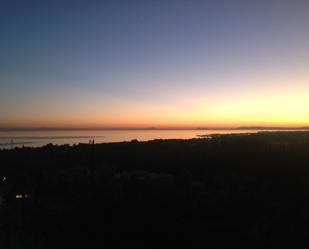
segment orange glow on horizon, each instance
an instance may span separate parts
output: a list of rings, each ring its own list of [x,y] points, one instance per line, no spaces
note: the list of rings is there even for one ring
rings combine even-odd
[[[307,77],[304,76],[296,80],[297,84],[293,85],[293,80],[288,78],[285,82],[269,87],[260,87],[255,84],[255,88],[234,88],[220,89],[205,93],[186,89],[182,92],[178,92],[164,100],[150,103],[141,101],[133,101],[128,99],[107,97],[94,99],[86,102],[82,101],[69,105],[64,102],[60,102],[55,105],[45,103],[24,109],[20,106],[15,115],[2,115],[0,127],[29,128],[47,127],[52,128],[113,128],[117,129],[126,128],[173,128],[177,129],[202,128],[235,128],[240,126],[293,127],[309,126],[309,84],[307,84]]]

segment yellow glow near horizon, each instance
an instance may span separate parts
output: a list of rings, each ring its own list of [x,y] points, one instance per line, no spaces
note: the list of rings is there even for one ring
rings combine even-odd
[[[276,126],[297,127],[309,125],[309,84],[306,84],[306,77],[293,81],[289,78],[280,85],[268,87],[258,87],[255,83],[255,88],[243,87],[214,90],[204,94],[200,92],[180,91],[170,95],[170,101],[151,103],[120,98],[96,98],[68,105],[61,102],[51,107],[47,101],[41,105],[36,105],[35,108],[21,109],[17,116],[10,117],[0,125],[8,127],[38,127],[42,126],[51,127],[114,128],[143,128],[147,127],[168,128],[194,128],[198,127],[221,128],[226,128],[242,126]]]
[[[17,9],[9,4],[2,6],[4,15],[0,51],[4,67],[0,67],[0,127],[33,128],[40,127],[79,128],[143,128],[147,127],[168,128],[194,128],[198,127],[221,128],[244,126],[287,126],[292,127],[309,126],[309,14],[309,1],[272,1],[253,4],[235,3],[203,4],[187,0],[185,4],[176,3],[152,3],[131,5],[130,0],[123,4],[82,4],[75,7],[71,4],[63,11],[64,4],[56,5],[50,14],[45,5],[30,8],[26,15],[21,15]],[[43,13],[46,18],[37,19]]]

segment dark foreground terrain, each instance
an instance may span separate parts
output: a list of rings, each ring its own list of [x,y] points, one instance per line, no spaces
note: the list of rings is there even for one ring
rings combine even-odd
[[[0,248],[42,249],[145,248],[179,248],[183,245],[187,248],[264,248],[297,247],[301,244],[309,245],[309,132],[279,132],[236,135],[226,135],[188,140],[158,140],[146,142],[131,142],[104,144],[82,144],[74,146],[58,146],[48,145],[41,148],[24,148],[0,151]]]

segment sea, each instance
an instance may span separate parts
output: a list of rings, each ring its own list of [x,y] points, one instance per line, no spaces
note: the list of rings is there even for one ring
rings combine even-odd
[[[261,131],[259,130],[209,130],[202,130],[197,129],[193,130],[62,130],[44,131],[40,130],[24,131],[0,131],[0,149],[10,149],[18,147],[39,147],[48,144],[60,145],[67,144],[72,145],[82,143],[90,143],[93,139],[95,143],[102,143],[119,142],[135,140],[141,141],[145,141],[159,139],[185,139],[198,138],[202,136],[216,134],[254,133]],[[262,130],[264,131],[274,131],[272,130]]]

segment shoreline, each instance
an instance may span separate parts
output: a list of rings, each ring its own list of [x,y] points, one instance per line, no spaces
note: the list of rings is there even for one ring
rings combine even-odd
[[[27,148],[35,148],[39,149],[44,147],[50,145],[58,147],[65,146],[70,146],[70,147],[82,145],[87,145],[91,144],[92,139],[106,137],[104,136],[57,136],[53,137],[43,136],[36,137],[0,137],[0,139],[12,140],[12,142],[0,143],[0,150],[7,150]],[[258,130],[256,131],[240,133],[219,133],[201,134],[191,138],[155,138],[147,140],[141,140],[134,138],[129,140],[117,141],[107,141],[95,142],[94,145],[114,144],[131,143],[146,143],[160,141],[185,141],[189,142],[195,140],[218,138],[220,139],[238,137],[246,137],[262,135],[287,135],[304,134],[309,136],[309,130],[262,130],[260,131]],[[79,139],[77,138],[89,139],[88,143],[84,142],[64,143],[56,143],[57,140],[64,139]],[[56,140],[47,142],[36,147],[35,144],[42,143],[41,139],[45,139]],[[16,140],[20,140],[23,139],[30,139],[33,141],[20,141],[14,142]],[[12,148],[8,148],[11,146],[16,146]]]

